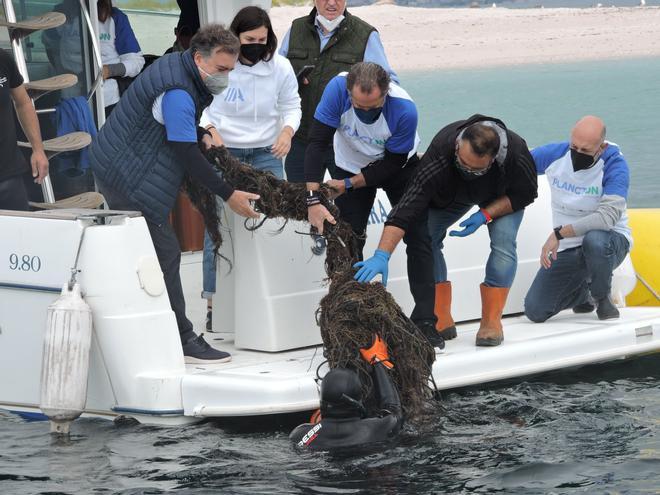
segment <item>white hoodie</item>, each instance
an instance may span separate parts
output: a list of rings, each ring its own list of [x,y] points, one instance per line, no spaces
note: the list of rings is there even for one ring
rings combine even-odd
[[[204,110],[200,123],[203,128],[213,124],[227,147],[244,149],[266,147],[274,144],[283,126],[290,126],[295,132],[299,126],[302,113],[297,81],[289,60],[275,52],[272,59],[267,62],[261,61],[253,66],[244,65],[238,61],[234,70],[229,73],[229,87],[219,95],[215,96],[211,105]]]

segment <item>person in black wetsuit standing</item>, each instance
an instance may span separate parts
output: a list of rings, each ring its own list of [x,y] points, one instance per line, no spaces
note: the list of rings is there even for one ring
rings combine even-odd
[[[397,436],[403,423],[403,417],[399,395],[389,375],[393,365],[389,359],[385,342],[376,334],[373,345],[369,348],[360,350],[362,357],[372,365],[371,373],[375,387],[379,410],[376,414],[368,417],[362,401],[361,383],[356,372],[346,368],[336,368],[331,370],[324,376],[321,387],[321,420],[317,423],[304,423],[295,428],[290,435],[290,439],[297,448],[315,450],[336,450],[389,441]]]

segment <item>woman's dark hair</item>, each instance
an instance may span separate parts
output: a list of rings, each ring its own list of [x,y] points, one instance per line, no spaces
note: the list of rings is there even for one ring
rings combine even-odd
[[[262,57],[262,61],[269,61],[273,56],[276,50],[278,41],[272,26],[271,21],[266,11],[259,7],[255,6],[248,6],[240,10],[234,18],[229,28],[238,38],[241,33],[262,27],[266,27],[268,31],[266,46],[268,48]]]
[[[112,0],[97,0],[97,5],[98,19],[100,22],[104,22],[111,16],[112,12]]]

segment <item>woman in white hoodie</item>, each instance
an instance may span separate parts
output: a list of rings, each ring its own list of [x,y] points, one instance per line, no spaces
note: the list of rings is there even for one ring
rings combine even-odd
[[[212,133],[214,144],[224,144],[234,156],[258,169],[271,171],[279,178],[283,177],[282,159],[290,149],[291,138],[299,126],[301,115],[301,108],[297,81],[292,67],[288,59],[276,53],[277,39],[267,12],[254,5],[240,10],[232,22],[230,29],[241,41],[241,50],[237,64],[229,76],[229,85],[224,92],[217,96],[203,114],[200,124]]]
[[[224,144],[235,157],[257,169],[272,172],[277,178],[284,178],[283,158],[290,150],[292,138],[299,126],[301,117],[301,106],[296,76],[288,59],[276,53],[277,39],[266,11],[256,6],[249,6],[240,10],[231,23],[230,30],[239,38],[241,45],[239,58],[233,71],[229,75],[229,84],[226,90],[216,96],[211,104],[203,113],[200,125],[209,131],[214,145]],[[203,290],[202,296],[209,301],[209,312],[207,316],[207,329],[211,330],[211,315],[210,310],[211,298],[215,291],[215,262],[210,239],[205,235]]]

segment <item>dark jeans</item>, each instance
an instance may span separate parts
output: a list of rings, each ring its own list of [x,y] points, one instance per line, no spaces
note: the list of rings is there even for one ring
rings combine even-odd
[[[0,209],[10,210],[29,211],[28,197],[24,182],[25,178],[23,173],[23,175],[14,176],[0,181]]]
[[[290,151],[286,157],[285,164],[286,180],[290,182],[300,183],[305,181],[304,169],[305,155],[307,148],[307,142],[294,136],[292,140]],[[334,152],[333,147],[329,146],[324,162],[326,170],[333,174],[335,169]]]
[[[540,268],[525,298],[525,315],[534,322],[542,322],[565,309],[571,308],[589,301],[589,292],[595,301],[608,297],[611,289],[612,272],[622,262],[629,250],[628,240],[620,233],[612,231],[595,230],[587,233],[584,237],[581,246],[562,251],[557,254],[557,260],[553,260],[550,269]]]
[[[180,275],[181,249],[175,233],[171,225],[167,221],[161,225],[151,222],[145,218],[163,275],[171,307],[175,315],[182,343],[195,336],[193,325],[186,316],[185,300]],[[99,184],[99,188],[107,201],[110,208],[118,210],[139,210],[130,202],[115,192]]]
[[[415,307],[410,317],[415,323],[430,322],[435,323],[436,319],[434,312],[435,286],[434,281],[433,258],[430,238],[427,225],[427,212],[425,211],[410,227],[405,234],[403,240],[406,245],[408,278],[410,290],[415,302]],[[340,211],[340,218],[349,223],[356,234],[363,236],[365,232],[377,191],[377,187],[365,187],[348,192],[338,197],[335,202]],[[392,206],[397,204],[405,191],[405,187],[420,162],[415,156],[409,164],[380,187],[385,191]],[[338,168],[332,174],[333,179],[341,179],[355,175]],[[364,248],[364,240],[359,248]]]

